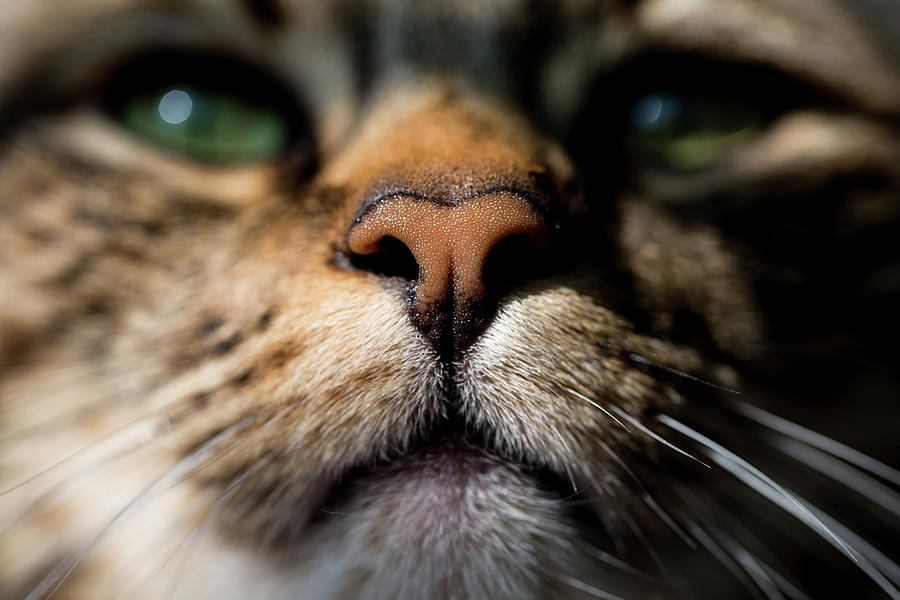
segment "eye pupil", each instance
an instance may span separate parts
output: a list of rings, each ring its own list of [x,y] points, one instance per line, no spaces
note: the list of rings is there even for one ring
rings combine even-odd
[[[184,91],[179,89],[175,89],[164,94],[160,100],[158,108],[160,117],[167,123],[175,125],[182,123],[190,117],[193,106],[193,102],[190,95]]]
[[[675,105],[677,101],[669,95],[658,93],[654,94],[650,94],[639,99],[632,108],[631,115],[631,119],[633,124],[638,127],[650,130],[664,126],[671,120],[673,111],[676,107]]]

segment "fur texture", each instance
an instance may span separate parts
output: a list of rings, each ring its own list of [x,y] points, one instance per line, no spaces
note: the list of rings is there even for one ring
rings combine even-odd
[[[896,397],[897,222],[900,217],[900,73],[859,13],[827,0],[480,3],[93,0],[75,3],[36,1],[0,7],[0,249],[0,598],[713,598],[900,597],[897,551]],[[550,203],[558,227],[551,250],[499,256],[501,275],[484,329],[458,357],[437,351],[409,316],[408,295],[416,284],[363,266],[348,248],[348,229],[377,191],[398,185],[427,197],[511,182]],[[235,56],[277,77],[305,112],[310,133],[306,154],[250,165],[209,166],[171,155],[128,134],[99,108],[108,85],[136,55],[171,51]],[[760,135],[706,168],[673,174],[630,162],[622,124],[633,96],[674,80],[705,94],[740,95],[779,107]],[[883,462],[852,451],[836,439],[858,446]],[[834,440],[781,418],[824,429]]]

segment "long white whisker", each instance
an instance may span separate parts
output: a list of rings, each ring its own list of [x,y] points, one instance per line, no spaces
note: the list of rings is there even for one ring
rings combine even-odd
[[[669,573],[667,567],[654,546],[652,545],[643,531],[635,521],[628,513],[623,511],[621,515],[622,520],[645,549],[650,557],[661,573],[665,574]]]
[[[36,357],[16,360],[0,363],[0,368],[10,368],[33,365],[59,365],[76,364],[80,362],[89,362],[93,359],[102,361],[108,366],[118,366],[136,360],[143,360],[147,357],[131,357],[111,362],[107,358],[95,350],[83,352],[60,352],[54,355]],[[197,330],[188,328],[166,335],[165,340],[158,340],[154,347],[158,351],[163,343],[166,348],[175,348],[181,345],[186,341],[197,338],[198,334]]]
[[[564,389],[576,397],[582,399],[603,412],[625,430],[626,432],[631,433],[629,429],[616,417],[609,411],[588,397],[568,387],[564,387]]]
[[[816,525],[815,529],[828,535],[848,557],[855,561],[856,557],[849,550],[825,525],[818,521],[805,505],[801,503],[781,486],[746,461],[707,437],[676,420],[666,415],[660,415],[657,420],[706,447],[707,453],[712,460],[745,482],[752,481],[754,489],[761,489],[765,490],[764,496],[774,500],[781,506],[786,501],[790,512],[808,524],[810,520]]]
[[[793,600],[812,600],[809,596],[800,590],[773,568],[762,560],[757,555],[752,555],[755,560],[768,576],[778,587]]]
[[[900,514],[900,495],[855,467],[837,459],[830,455],[815,448],[790,439],[776,438],[772,444],[789,456],[801,463],[823,474],[855,491],[895,516]],[[900,521],[891,524],[895,527],[900,527]]]
[[[599,560],[604,563],[625,572],[649,581],[655,581],[656,578],[650,574],[616,557],[593,546],[585,544],[584,547],[586,551]]]
[[[738,544],[732,535],[726,534],[724,527],[714,525],[714,518],[709,503],[705,502],[687,486],[680,485],[673,488],[684,501],[694,509],[694,513],[718,534],[719,540],[757,583],[762,583],[756,578],[763,577],[766,585],[771,584],[779,592],[784,592],[794,600],[811,600],[808,596],[793,585],[783,576],[742,545]],[[744,530],[745,535],[755,536],[743,526],[742,521],[735,516],[725,513],[732,517],[729,529],[734,532],[735,527]],[[766,588],[760,587],[765,592]]]
[[[643,432],[664,445],[675,451],[700,464],[709,469],[710,466],[689,453],[666,440],[645,426],[636,419],[624,411],[617,407],[611,407],[617,414]]]
[[[140,432],[133,438],[125,438],[119,445],[111,447],[106,453],[96,452],[98,456],[90,458],[90,461],[59,483],[54,483],[46,487],[28,503],[24,503],[21,509],[0,526],[0,537],[5,535],[24,519],[46,506],[65,493],[109,466],[174,430],[182,420],[174,422],[164,417],[161,428]],[[82,448],[58,462],[45,468],[34,475],[3,491],[0,496],[14,491],[76,459],[78,455],[88,455],[94,444],[104,448],[109,438],[105,437]],[[143,417],[116,431],[112,435],[118,435],[148,419]]]
[[[185,559],[181,561],[181,567],[172,580],[169,587],[169,593],[164,597],[173,597],[181,580],[189,551],[205,533],[212,522],[212,517],[218,509],[236,493],[244,482],[269,463],[274,458],[274,454],[268,453],[231,481],[221,495],[215,500],[201,520],[186,534],[157,570],[152,579],[156,579],[159,575],[182,548],[190,546],[185,552]]]
[[[605,600],[627,600],[619,596],[604,591],[578,579],[564,574],[557,574],[553,576],[559,581],[574,588],[589,594],[595,597],[604,599]]]
[[[740,565],[710,536],[700,527],[696,523],[688,522],[687,527],[690,532],[712,556],[730,572],[744,587],[753,596],[759,598],[759,594],[760,588],[756,585],[750,574]]]
[[[123,380],[129,381],[140,373],[151,373],[159,368],[154,365],[149,367],[146,363],[146,357],[133,357],[110,365],[104,364],[88,369],[59,381],[54,381],[32,387],[19,394],[0,399],[0,406],[8,409],[27,402],[31,404],[54,398],[57,392],[62,391],[70,392],[101,381],[107,384]]]
[[[812,507],[808,507],[788,491],[745,461],[715,442],[668,416],[662,415],[658,419],[668,426],[706,447],[710,458],[746,484],[805,524],[849,558],[893,599],[900,600],[900,593],[881,572],[868,561],[858,550],[849,548],[848,544],[811,512]]]
[[[577,505],[590,501],[588,500],[584,500],[569,502],[574,498],[578,496],[588,489],[592,487],[592,483],[587,483],[579,489],[572,493],[560,499],[562,501],[564,501],[571,505]]]
[[[214,456],[187,474],[180,480],[173,485],[178,485],[188,478],[192,477],[221,459],[242,445],[253,439],[253,435],[249,435],[241,438],[236,442],[224,451]],[[269,418],[252,433],[258,435],[270,428],[275,423],[296,407],[296,404],[290,404]]]
[[[624,541],[625,537],[619,534],[619,524],[617,520],[626,521],[627,512],[616,507],[612,507],[609,511],[599,511],[597,515],[614,546],[615,552],[620,555],[626,555],[626,550]],[[616,498],[616,493],[611,488],[608,482],[600,482],[592,481],[594,486],[603,492],[601,496],[605,495],[608,498]]]
[[[177,462],[142,490],[117,513],[91,540],[71,552],[50,571],[26,597],[25,600],[50,599],[87,554],[92,549],[100,542],[119,521],[145,502],[168,483],[178,481],[186,473],[190,472],[213,449],[223,440],[240,431],[248,425],[249,421],[244,420],[226,429]]]
[[[881,462],[869,456],[819,433],[810,430],[746,402],[734,400],[727,403],[734,411],[766,427],[815,447],[822,451],[842,459],[856,466],[888,481],[895,485],[900,486],[900,472]]]
[[[0,444],[4,445],[29,436],[42,435],[56,427],[64,426],[95,415],[104,415],[110,406],[120,405],[128,403],[130,398],[141,398],[161,387],[156,382],[152,382],[126,391],[120,390],[84,404],[73,409],[54,414],[44,419],[12,431],[0,437]]]
[[[115,463],[140,447],[126,449],[120,452],[112,454],[85,467],[63,481],[46,489],[36,498],[23,507],[20,511],[7,520],[0,528],[0,537],[4,536],[20,522],[45,507],[68,491],[107,467]]]
[[[0,496],[5,495],[69,463],[94,451],[101,454],[105,457],[110,457],[134,450],[152,441],[162,434],[172,430],[176,424],[170,417],[169,410],[183,406],[189,403],[191,398],[178,400],[160,408],[147,415],[140,417],[81,447],[59,460],[41,469],[32,475],[1,491]],[[108,452],[103,452],[107,448],[111,448]]]
[[[675,491],[693,508],[693,513],[699,522],[695,524],[699,527],[701,522],[707,533],[728,553],[762,593],[770,600],[786,600],[776,584],[751,553],[719,524],[710,512],[709,507],[699,497],[683,486],[678,486]]]
[[[634,481],[637,486],[642,499],[665,524],[671,529],[691,548],[696,548],[695,543],[674,520],[670,515],[668,515],[649,493],[645,487],[636,475],[614,451],[607,444],[597,439],[596,442],[625,473]]]
[[[893,561],[845,525],[813,505],[809,505],[810,510],[821,520],[848,542],[858,554],[865,558],[860,561],[868,561],[895,586],[900,586],[900,567]],[[896,595],[899,591],[892,588]]]
[[[758,561],[754,555],[738,544],[732,539],[726,536],[719,540],[735,558],[752,579],[753,579],[769,600],[785,600],[785,597],[776,583]]]

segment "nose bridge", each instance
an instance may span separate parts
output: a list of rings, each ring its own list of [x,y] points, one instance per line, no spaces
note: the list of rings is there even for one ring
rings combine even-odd
[[[348,184],[361,194],[360,184],[367,188],[393,174],[414,172],[423,175],[411,185],[449,188],[450,183],[442,181],[444,172],[470,170],[470,181],[454,182],[459,185],[476,184],[480,175],[493,168],[521,174],[551,170],[562,181],[571,177],[573,169],[564,152],[537,133],[518,111],[499,101],[471,94],[466,89],[436,81],[419,89],[400,89],[392,93],[386,92],[375,101],[345,149],[326,171],[323,182],[343,187]]]
[[[531,250],[549,246],[558,218],[563,182],[572,174],[566,158],[509,110],[495,104],[474,102],[460,94],[446,93],[414,107],[400,107],[397,114],[374,113],[371,126],[364,126],[341,169],[341,180],[351,181],[358,202],[344,241],[352,263],[361,269],[408,281],[407,307],[412,322],[445,358],[455,357],[477,338],[494,316],[501,288],[508,289],[510,282],[496,275],[516,259],[506,256],[506,247]],[[491,280],[503,285],[485,282],[485,266],[501,244],[514,237],[523,243],[505,245],[499,270],[492,258]],[[523,272],[518,264],[508,271]],[[404,254],[414,261],[412,269]]]

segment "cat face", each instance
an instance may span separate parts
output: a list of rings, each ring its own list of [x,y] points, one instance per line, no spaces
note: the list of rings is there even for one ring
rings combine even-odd
[[[546,597],[803,597],[842,592],[898,593],[890,526],[896,531],[897,471],[770,413],[843,412],[854,390],[875,390],[862,415],[892,418],[893,234],[897,213],[900,77],[877,39],[887,28],[831,2],[696,2],[500,3],[90,2],[61,7],[47,1],[0,10],[0,98],[4,141],[0,160],[2,468],[0,581],[11,597],[541,598]],[[871,428],[870,448],[888,454],[893,434],[888,420]],[[822,483],[823,475],[856,482],[857,492]]]

